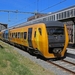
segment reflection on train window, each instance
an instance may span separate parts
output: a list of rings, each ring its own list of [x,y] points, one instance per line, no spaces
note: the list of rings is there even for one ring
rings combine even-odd
[[[34,37],[36,37],[36,32],[35,30]]]
[[[21,34],[21,38],[23,38],[23,31]]]
[[[19,31],[17,37],[20,38],[20,33]]]
[[[15,33],[13,33],[13,38],[15,38]]]
[[[40,27],[38,30],[39,30],[40,35],[42,35],[42,31]]]
[[[28,32],[24,32],[24,39],[26,39],[27,33]]]
[[[48,35],[63,35],[64,33],[64,28],[62,27],[49,27],[51,28],[47,28]]]

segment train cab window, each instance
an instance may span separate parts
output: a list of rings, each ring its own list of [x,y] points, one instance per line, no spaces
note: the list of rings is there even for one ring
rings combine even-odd
[[[47,28],[48,35],[63,35],[64,33],[64,28],[62,27],[50,27],[52,28]]]
[[[27,33],[28,32],[24,32],[24,39],[26,39]]]
[[[40,35],[42,35],[42,31],[40,27],[38,30],[39,30]]]

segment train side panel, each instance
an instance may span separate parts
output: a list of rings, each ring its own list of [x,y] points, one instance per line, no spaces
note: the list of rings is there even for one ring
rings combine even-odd
[[[44,55],[45,51],[48,47],[48,42],[47,35],[46,31],[45,24],[41,23],[39,24],[37,24],[23,27],[19,28],[13,29],[10,30],[10,35],[9,33],[10,37],[10,42],[22,45],[24,46],[33,48],[35,50],[39,50],[37,51],[41,52],[41,53],[44,57],[43,53]],[[24,32],[26,32],[26,39],[24,39]],[[20,36],[17,34],[20,33]],[[31,33],[32,32],[32,35],[30,35]],[[18,35],[17,36],[17,37],[14,36]],[[30,34],[29,32],[30,29]],[[32,27],[32,31],[31,30]],[[18,37],[19,37],[19,38],[18,39]],[[30,43],[31,43],[31,44],[30,45]]]
[[[22,27],[20,28],[11,29],[9,32],[9,36],[10,42],[15,43],[20,45],[24,45],[28,46],[27,41],[27,36],[26,34],[25,39],[23,34],[26,32],[27,33],[27,28],[23,27]]]

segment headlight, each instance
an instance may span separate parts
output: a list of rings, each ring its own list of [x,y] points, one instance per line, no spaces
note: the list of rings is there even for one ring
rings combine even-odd
[[[60,48],[54,48],[53,51],[55,54],[60,53],[61,53],[62,49]]]

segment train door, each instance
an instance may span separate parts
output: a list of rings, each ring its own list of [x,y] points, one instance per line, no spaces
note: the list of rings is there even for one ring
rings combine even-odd
[[[35,34],[34,35],[36,48],[40,50],[39,42],[40,38],[39,39],[40,33],[39,32],[39,28],[36,28],[35,30]]]
[[[28,31],[28,39],[29,47],[32,47],[32,28],[29,28]]]

